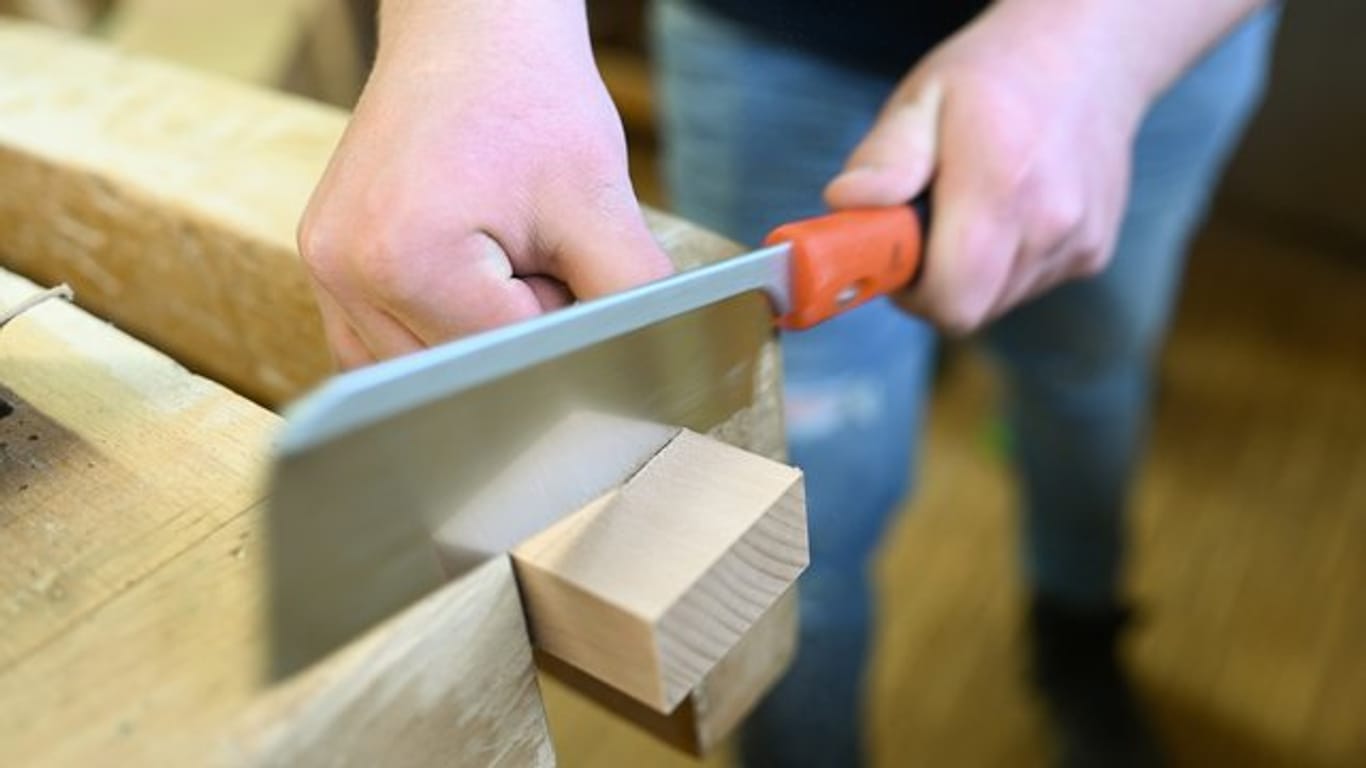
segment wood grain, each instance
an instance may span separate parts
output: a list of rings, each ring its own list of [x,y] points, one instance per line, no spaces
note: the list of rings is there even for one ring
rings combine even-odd
[[[536,651],[537,664],[550,678],[542,681],[557,749],[567,765],[612,765],[637,760],[653,765],[683,761],[682,756],[664,753],[654,747],[628,741],[619,723],[583,713],[575,694],[586,697],[622,720],[634,725],[687,756],[721,758],[719,748],[787,669],[797,646],[797,595],[794,587],[782,595],[727,652],[685,700],[671,712],[663,713],[614,687],[545,652]]]
[[[663,713],[672,712],[772,604],[790,587],[808,560],[802,483],[800,471],[683,429],[623,485],[516,547],[512,553],[534,641],[539,649],[581,669]]]
[[[128,341],[108,325],[64,303],[48,301],[0,329],[0,396],[13,411],[0,421],[0,514],[3,530],[0,561],[0,610],[6,630],[0,633],[0,670],[11,669],[57,636],[86,619],[109,598],[140,581],[262,499],[259,477],[268,441],[279,419],[212,382],[190,375],[176,363],[143,345]],[[34,284],[0,272],[0,307],[14,304],[38,290]]]
[[[0,265],[44,283],[70,282],[84,306],[147,339],[194,369],[264,402],[279,403],[317,382],[331,369],[316,308],[295,248],[293,231],[298,217],[344,125],[344,114],[318,105],[127,55],[32,25],[0,22],[0,158]]]
[[[227,763],[266,766],[330,766],[335,764],[402,766],[464,765],[514,768],[555,765],[535,675],[531,675],[531,650],[508,557],[494,557],[450,587],[439,590],[330,659],[255,702],[230,735]]]
[[[0,602],[5,628],[0,665],[0,765],[191,764],[205,763],[372,765],[381,753],[386,764],[428,764],[437,758],[463,764],[545,765],[553,762],[511,566],[503,557],[437,592],[287,685],[271,691],[263,681],[268,637],[264,621],[264,525],[257,480],[278,418],[64,302],[48,302],[0,329],[0,396],[6,403],[0,426]],[[37,291],[37,286],[0,270],[0,306]]]

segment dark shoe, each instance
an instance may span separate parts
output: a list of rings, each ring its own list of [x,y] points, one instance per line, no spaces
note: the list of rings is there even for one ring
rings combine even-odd
[[[1156,768],[1166,763],[1118,656],[1118,639],[1131,618],[1128,610],[1119,606],[1096,610],[1077,609],[1037,596],[1030,609],[1030,625],[1034,684],[1047,707],[1059,738],[1059,768]]]

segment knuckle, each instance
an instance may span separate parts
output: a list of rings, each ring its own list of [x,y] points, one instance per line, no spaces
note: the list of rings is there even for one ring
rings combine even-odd
[[[1094,277],[1100,275],[1108,268],[1112,254],[1112,246],[1109,239],[1092,228],[1082,239],[1077,249],[1075,261],[1078,273],[1081,277]]]
[[[406,295],[410,281],[406,274],[404,255],[412,250],[412,239],[398,226],[368,227],[360,220],[338,215],[337,211],[329,211],[325,219],[307,216],[298,229],[297,239],[300,256],[316,281],[326,289],[348,293],[357,289],[380,298],[393,299]]]
[[[987,321],[989,308],[985,303],[972,301],[960,300],[944,304],[937,309],[935,313],[937,323],[946,334],[958,337],[965,336],[979,329]]]
[[[1068,237],[1084,223],[1084,207],[1078,195],[1062,192],[1053,192],[1042,197],[1037,205],[1035,216],[1035,226],[1044,241],[1056,243]]]
[[[1088,246],[1081,250],[1077,261],[1080,277],[1095,277],[1104,272],[1108,265],[1109,260],[1103,248],[1096,246]]]
[[[357,264],[357,273],[368,291],[380,299],[399,303],[412,295],[414,283],[409,261],[414,250],[411,238],[389,228],[373,236],[363,258]]]
[[[404,307],[431,290],[429,285],[442,269],[466,270],[473,260],[471,238],[461,235],[474,233],[468,223],[468,211],[454,200],[433,201],[421,198],[413,189],[394,196],[384,214],[368,216],[355,227],[351,235],[356,245],[351,267],[363,290],[373,298],[392,307]]]
[[[595,169],[625,167],[627,155],[627,143],[622,123],[614,111],[601,116],[601,119],[567,127],[563,133],[556,137],[555,156],[577,169]]]
[[[317,282],[326,288],[334,288],[342,277],[341,270],[342,257],[335,244],[341,240],[331,232],[331,228],[310,216],[306,216],[301,222],[296,231],[296,242],[299,254],[306,268]]]
[[[325,231],[312,214],[307,214],[300,220],[295,233],[296,245],[301,256],[307,263],[311,264],[316,261],[325,261],[330,255],[330,245],[331,239],[325,235]]]

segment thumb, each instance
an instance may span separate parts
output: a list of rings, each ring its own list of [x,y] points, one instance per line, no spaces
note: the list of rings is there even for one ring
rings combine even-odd
[[[565,283],[576,299],[589,299],[616,292],[670,275],[674,271],[670,259],[653,237],[635,200],[632,196],[628,201],[566,223],[558,243],[556,258],[556,276]]]
[[[938,146],[938,130],[943,88],[933,80],[924,85],[893,96],[868,134],[848,159],[843,172],[830,182],[825,191],[826,202],[833,208],[842,209],[904,204],[922,192],[933,174]]]

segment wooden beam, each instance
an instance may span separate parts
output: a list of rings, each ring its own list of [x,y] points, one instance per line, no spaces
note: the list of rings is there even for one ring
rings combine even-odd
[[[9,322],[0,332],[0,399],[7,403],[0,424],[0,508],[4,508],[4,534],[0,539],[0,614],[6,617],[0,637],[0,671],[15,666],[88,617],[130,583],[137,583],[262,500],[259,473],[278,417],[213,383],[190,375],[172,360],[118,333],[104,322],[63,303],[47,302]],[[39,289],[33,284],[0,271],[0,307],[13,306]]]
[[[683,429],[623,485],[516,547],[512,553],[534,642],[539,649],[581,669],[663,713],[672,712],[773,603],[791,586],[808,561],[802,475],[795,469]]]
[[[266,587],[258,474],[278,418],[202,378],[73,306],[50,301],[0,328],[0,490],[0,600],[5,622],[0,648],[0,764],[34,766],[228,763],[271,765],[426,765],[436,761],[458,764],[547,765],[553,761],[512,571],[507,558],[498,558],[440,590],[300,676],[272,690],[263,679],[269,639],[262,606]],[[37,290],[37,286],[0,270],[0,306],[10,306]]]
[[[531,652],[509,559],[497,556],[453,584],[439,590],[331,658],[257,700],[233,726],[226,741],[234,764],[261,766],[399,766],[466,765],[519,767],[555,765],[555,758],[535,677],[531,673]]]
[[[30,24],[0,22],[0,102],[6,114],[0,128],[0,265],[44,283],[70,282],[84,306],[144,337],[192,368],[266,403],[280,403],[321,380],[331,368],[316,308],[295,249],[293,231],[308,196],[344,126],[345,116],[336,110],[127,55]]]

